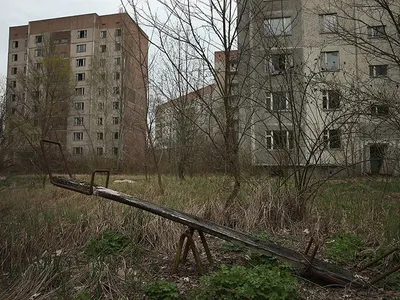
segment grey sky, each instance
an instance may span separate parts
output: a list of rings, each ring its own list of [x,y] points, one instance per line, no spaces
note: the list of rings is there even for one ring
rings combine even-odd
[[[28,24],[29,21],[53,18],[72,15],[84,14],[88,13],[107,14],[117,13],[120,5],[120,0],[66,0],[62,1],[58,0],[10,0],[1,2],[0,19],[0,77],[6,76],[7,72],[8,41],[9,27]]]

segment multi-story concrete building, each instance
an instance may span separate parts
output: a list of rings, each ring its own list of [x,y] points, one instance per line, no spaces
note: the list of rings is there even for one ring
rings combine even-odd
[[[222,94],[233,94],[237,83],[236,79],[237,71],[237,62],[238,53],[235,49],[227,53],[223,51],[216,51],[214,54],[214,72],[215,76],[212,83],[197,89],[188,86],[182,93],[182,89],[177,89],[181,94],[175,98],[157,106],[156,113],[156,138],[157,146],[168,152],[167,158],[170,163],[177,165],[183,160],[191,163],[191,165],[196,171],[203,170],[219,170],[224,169],[223,157],[224,153],[225,109]],[[229,55],[228,63],[225,58]],[[235,129],[239,123],[236,121]],[[183,81],[181,85],[186,85]]]
[[[94,13],[90,14],[35,21],[32,21],[27,25],[10,28],[9,44],[7,107],[7,126],[19,129],[13,132],[14,136],[20,135],[19,151],[14,151],[13,155],[17,160],[18,152],[29,153],[36,150],[37,140],[47,138],[61,140],[71,158],[83,162],[94,161],[98,163],[106,161],[114,166],[135,169],[140,168],[144,161],[146,138],[147,88],[148,83],[147,66],[148,38],[138,25],[126,13],[122,13],[100,16]]]
[[[398,90],[400,70],[399,57],[400,44],[398,43],[399,27],[397,16],[400,12],[400,5],[393,2],[387,8],[372,0],[362,1],[347,0],[329,1],[284,0],[280,1],[252,0],[238,2],[239,26],[239,50],[242,58],[239,62],[239,82],[245,82],[247,97],[253,104],[251,108],[242,109],[241,116],[251,116],[251,130],[247,133],[248,139],[242,146],[242,150],[250,153],[253,165],[264,166],[306,167],[313,166],[351,168],[362,172],[395,174],[399,173],[399,157],[400,128],[397,121],[399,117],[398,100],[400,96]]]

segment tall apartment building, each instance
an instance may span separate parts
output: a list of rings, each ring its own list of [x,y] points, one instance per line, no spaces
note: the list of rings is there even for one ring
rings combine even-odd
[[[251,128],[241,149],[250,153],[254,165],[270,167],[284,166],[319,167],[342,169],[351,168],[360,172],[373,173],[398,174],[400,170],[400,128],[397,121],[400,115],[398,111],[400,67],[399,21],[400,5],[392,1],[387,8],[374,0],[318,0],[313,1],[303,0],[250,0],[238,1],[239,27],[238,44],[242,59],[239,63],[239,81],[245,82],[247,97],[253,103],[251,108],[241,109],[241,116],[251,115]]]
[[[100,16],[94,13],[90,14],[35,21],[23,26],[10,27],[9,41],[7,107],[7,127],[12,130],[17,149],[11,153],[15,161],[37,150],[38,140],[43,138],[60,140],[67,152],[70,159],[82,163],[92,161],[99,165],[106,165],[120,168],[140,169],[144,161],[146,142],[146,124],[148,76],[147,71],[148,37],[127,13],[122,13]]]
[[[214,52],[214,64],[215,76],[213,82],[198,89],[196,89],[182,81],[176,98],[168,101],[157,106],[156,113],[156,126],[155,135],[157,147],[165,152],[164,160],[167,160],[166,166],[170,169],[174,166],[185,165],[187,169],[198,171],[223,170],[225,166],[222,157],[224,150],[224,126],[225,112],[221,89],[224,88],[225,79],[229,84],[232,93],[237,82],[236,83],[237,65],[237,60],[238,54],[237,50],[228,51],[229,55],[229,68],[226,60],[227,54],[223,51],[218,51]]]

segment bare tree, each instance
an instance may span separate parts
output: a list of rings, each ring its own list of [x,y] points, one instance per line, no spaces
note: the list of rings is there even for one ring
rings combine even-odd
[[[43,47],[36,50],[25,66],[23,72],[21,70],[16,74],[16,78],[8,82],[6,127],[8,131],[16,130],[18,134],[8,136],[18,148],[21,153],[25,153],[31,162],[38,161],[32,157],[39,153],[39,141],[42,139],[53,139],[62,141],[66,136],[68,111],[71,105],[71,100],[74,90],[72,84],[72,75],[70,61],[64,58],[61,53],[56,52],[50,36],[44,40]],[[16,137],[22,138],[16,141]]]
[[[232,191],[226,202],[226,206],[230,207],[235,201],[240,190],[241,180],[241,172],[239,154],[239,146],[240,140],[237,129],[238,119],[238,110],[244,98],[233,96],[233,86],[232,65],[237,63],[239,56],[231,57],[231,52],[237,48],[236,42],[238,33],[236,9],[235,3],[228,1],[217,2],[219,3],[199,1],[193,3],[178,1],[157,1],[158,11],[162,11],[166,16],[163,20],[157,15],[148,1],[142,8],[132,1],[131,5],[134,10],[140,24],[153,28],[157,39],[152,42],[160,54],[164,56],[173,70],[178,73],[180,80],[189,87],[191,92],[196,92],[200,87],[194,84],[190,77],[185,76],[184,71],[169,48],[170,41],[180,44],[193,59],[201,60],[204,66],[204,86],[215,81],[215,95],[212,103],[207,99],[203,99],[202,95],[197,95],[204,106],[208,107],[208,112],[220,134],[209,137],[213,144],[218,145],[220,139],[224,146],[220,154],[223,158],[228,172],[233,178]],[[213,55],[215,50],[219,50],[223,53],[222,72],[217,70],[214,64]],[[221,111],[214,110],[216,106],[221,107]]]

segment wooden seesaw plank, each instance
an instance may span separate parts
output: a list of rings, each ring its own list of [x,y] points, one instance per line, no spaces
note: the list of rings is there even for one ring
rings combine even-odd
[[[187,213],[176,210],[126,194],[107,188],[99,186],[92,186],[88,183],[79,181],[69,178],[53,176],[52,183],[60,187],[87,194],[89,189],[94,195],[140,209],[192,228],[228,241],[232,241],[243,245],[266,255],[271,255],[286,261],[290,262],[294,265],[303,269],[305,275],[309,275],[327,282],[344,286],[350,284],[354,287],[362,286],[355,282],[355,276],[348,270],[336,265],[314,258],[310,261],[310,257],[291,249],[276,244],[268,241],[262,240],[248,234],[215,223]]]

